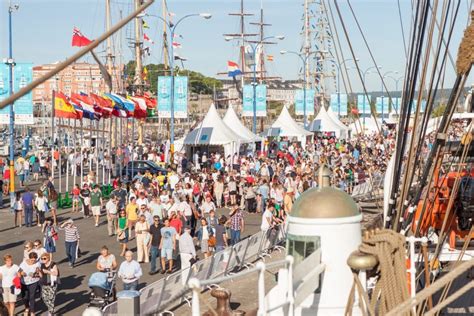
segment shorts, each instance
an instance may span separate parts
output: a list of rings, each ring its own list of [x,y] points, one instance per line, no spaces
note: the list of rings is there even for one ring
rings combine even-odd
[[[79,203],[80,201],[80,200],[79,196],[73,196],[72,200],[74,201],[72,202],[76,202]]]
[[[173,258],[173,249],[168,249],[162,248],[161,251],[161,256],[162,258],[166,258],[168,260],[172,260]]]
[[[93,206],[91,207],[92,213],[95,216],[99,216],[101,212],[101,206]]]
[[[138,220],[128,220],[128,227],[130,228],[134,227],[137,221]]]
[[[230,194],[232,196],[238,195],[237,194],[237,192],[235,191],[230,191],[229,195]]]
[[[17,295],[11,293],[11,289],[6,287],[4,287],[3,290],[3,301],[7,303],[15,303],[17,300]]]

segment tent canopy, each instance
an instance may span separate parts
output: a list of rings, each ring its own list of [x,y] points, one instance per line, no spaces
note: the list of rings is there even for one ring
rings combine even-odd
[[[342,129],[345,130],[349,130],[348,126],[347,126],[343,123],[342,122],[334,112],[331,108],[330,106],[327,111],[328,116]]]
[[[272,124],[271,129],[274,130],[279,130],[278,136],[285,137],[302,137],[311,135],[312,133],[306,130],[295,121],[291,116],[286,106],[283,106],[282,110],[279,116],[276,121]]]
[[[217,111],[214,104],[211,104],[207,114],[197,128],[196,128],[186,135],[183,142],[184,145],[192,145],[196,146],[201,145],[205,145],[209,146],[216,145],[223,145],[226,156],[227,155],[237,152],[242,138],[231,130],[222,120]]]
[[[323,105],[318,114],[309,126],[309,130],[313,132],[334,132],[337,137],[345,137],[348,129],[345,125],[336,118],[339,124],[334,120],[330,116]]]
[[[351,130],[353,134],[356,134],[361,133],[361,128],[363,128],[364,135],[365,134],[379,133],[378,132],[378,128],[381,128],[382,124],[381,120],[377,118],[377,123],[375,120],[373,116],[370,116],[365,118],[365,124],[364,123],[364,118],[362,117],[361,117],[353,123],[349,125],[349,129]]]
[[[241,143],[247,143],[258,142],[262,140],[262,138],[258,136],[253,133],[241,122],[232,106],[229,107],[222,121],[236,134],[242,138]]]

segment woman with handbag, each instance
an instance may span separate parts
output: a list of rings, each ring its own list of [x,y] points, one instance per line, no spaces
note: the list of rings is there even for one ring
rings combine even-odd
[[[216,239],[214,235],[213,229],[209,226],[207,221],[204,217],[201,220],[201,226],[198,231],[197,236],[200,243],[201,250],[206,258],[211,256],[211,247],[215,247],[216,243]]]
[[[55,262],[51,261],[51,257],[47,252],[41,256],[41,264],[39,272],[40,277],[41,291],[41,297],[48,310],[48,315],[54,315],[56,292],[57,294],[57,287],[59,283],[59,271],[57,266]]]
[[[57,252],[56,251],[56,242],[59,238],[58,234],[56,230],[52,224],[52,221],[49,217],[48,220],[47,218],[43,227],[43,233],[44,239],[43,243],[46,251],[49,255],[50,256],[50,260],[52,260],[53,253]]]

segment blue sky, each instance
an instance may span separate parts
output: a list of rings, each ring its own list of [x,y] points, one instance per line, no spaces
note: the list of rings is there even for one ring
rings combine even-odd
[[[14,56],[17,61],[30,61],[36,64],[46,63],[63,60],[78,50],[70,46],[72,30],[75,25],[90,38],[95,38],[105,30],[105,0],[15,0],[20,6],[19,11],[14,13]],[[213,14],[212,19],[192,18],[183,22],[177,31],[182,37],[180,54],[188,59],[186,67],[214,77],[219,72],[226,71],[226,60],[238,60],[238,50],[235,43],[226,42],[222,34],[238,32],[238,17],[230,17],[226,13],[238,11],[240,0],[168,0],[168,7],[178,18],[188,13],[208,12]],[[398,77],[403,74],[405,60],[396,0],[351,0],[352,4],[371,47],[378,64],[382,65],[384,71],[399,71]],[[279,50],[298,50],[302,42],[300,31],[302,26],[303,0],[263,0],[267,23],[274,24],[267,29],[267,35],[285,35],[285,39],[267,49],[268,53],[275,55],[275,60],[268,65],[271,75],[280,76],[286,79],[296,79],[301,64],[296,56],[279,54]],[[361,68],[365,69],[373,65],[353,21],[345,1],[338,0],[352,40]],[[146,19],[151,28],[145,32],[156,42],[152,47],[152,55],[146,59],[144,63],[157,63],[162,61],[160,34],[161,25],[157,19],[150,17]],[[8,0],[0,0],[0,57],[6,57],[8,50],[7,16]],[[468,0],[463,0],[451,50],[454,57],[467,20]],[[118,20],[120,9],[125,16],[130,12],[132,0],[112,0],[113,22]],[[405,29],[408,34],[411,11],[410,0],[400,0]],[[125,61],[132,57],[132,51],[126,44],[132,33],[132,25],[123,29],[123,52]],[[261,0],[245,0],[246,11],[257,14],[247,20],[257,21]],[[380,80],[376,74],[368,74],[367,79],[368,90],[380,90]],[[150,14],[161,15],[161,0],[157,0],[147,12]],[[354,70],[350,70],[354,90],[359,91],[361,86]],[[445,86],[449,87],[453,81],[454,72],[449,65]],[[343,44],[345,57],[349,58],[350,54],[347,45]],[[395,89],[394,81],[388,81],[389,89]],[[255,30],[255,26],[247,25],[249,31]],[[340,32],[341,41],[345,43],[342,32]],[[92,61],[92,57],[86,57],[86,61]]]

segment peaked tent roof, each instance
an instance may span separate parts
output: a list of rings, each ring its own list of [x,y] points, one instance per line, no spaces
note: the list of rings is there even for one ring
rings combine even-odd
[[[309,130],[315,132],[336,132],[336,133],[338,137],[342,130],[343,131],[347,129],[340,126],[329,116],[324,106],[322,106],[319,111],[318,115],[315,118],[311,123],[309,127]]]
[[[282,110],[279,116],[273,124],[272,123],[271,129],[277,130],[279,131],[278,135],[281,136],[294,137],[311,135],[312,133],[306,130],[295,121],[291,116],[286,106],[283,106]]]
[[[188,145],[222,145],[241,142],[244,139],[238,135],[225,124],[219,115],[213,103],[211,105],[205,117],[197,127],[185,136],[183,144]]]
[[[231,130],[242,138],[242,142],[254,142],[261,141],[261,137],[258,136],[251,132],[240,120],[232,106],[229,107],[223,119],[223,121]]]
[[[338,117],[331,108],[330,106],[327,111],[328,116],[342,129],[349,130],[349,129],[345,124],[340,121]]]

